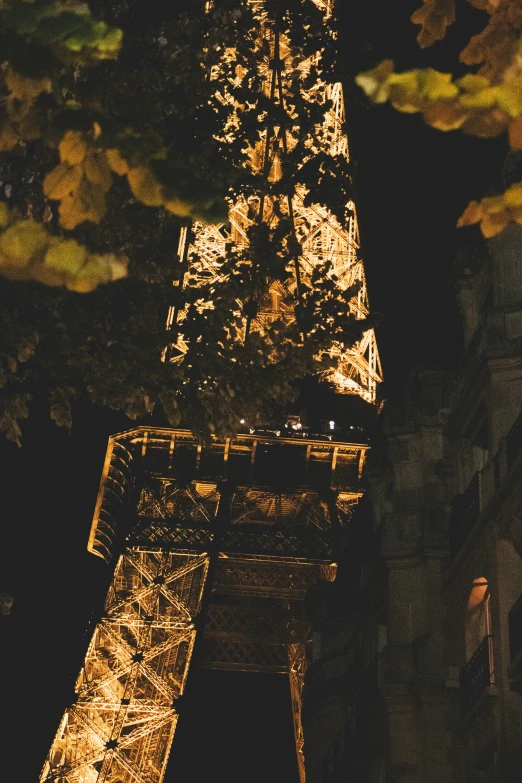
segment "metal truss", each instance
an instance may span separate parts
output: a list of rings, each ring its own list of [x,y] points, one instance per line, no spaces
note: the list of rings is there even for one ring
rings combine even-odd
[[[215,588],[221,593],[232,595],[242,595],[286,599],[304,598],[307,589],[322,579],[321,561],[313,563],[306,560],[277,558],[240,554],[232,555],[224,551],[218,559],[215,578]]]
[[[103,617],[96,627],[86,655],[85,662],[76,684],[76,701],[66,710],[42,771],[40,783],[162,783],[177,720],[175,701],[183,692],[195,638],[194,619],[199,610],[209,562],[207,554],[191,555],[134,547],[126,549],[117,564],[105,604]]]
[[[274,229],[282,217],[290,220],[293,235],[300,250],[286,282],[274,282],[262,300],[256,317],[244,319],[242,331],[236,337],[242,341],[250,329],[263,333],[268,339],[267,326],[278,319],[288,322],[295,320],[294,307],[288,303],[299,299],[301,287],[306,284],[311,286],[313,272],[319,268],[329,269],[328,273],[341,292],[350,292],[345,315],[363,319],[370,313],[363,262],[360,256],[360,243],[355,204],[351,201],[347,206],[348,217],[344,225],[322,205],[307,203],[308,190],[299,184],[290,196],[241,197],[230,207],[228,224],[217,225],[194,224],[192,242],[189,247],[187,228],[182,229],[178,251],[183,266],[189,268],[183,280],[174,284],[195,287],[223,282],[222,261],[227,254],[227,245],[242,250],[248,247],[248,230],[261,222]],[[374,331],[371,327],[352,345],[334,342],[326,354],[334,360],[335,368],[322,373],[343,393],[359,395],[369,402],[375,402],[377,387],[382,379],[382,371]],[[292,93],[292,76],[295,72],[294,56],[285,37],[275,32],[267,22],[263,0],[249,0],[258,16],[260,28],[259,69],[265,94],[284,108]],[[348,142],[344,129],[345,114],[341,83],[315,85],[309,96],[327,106],[322,125],[317,135],[317,147],[310,148],[303,162],[320,152],[349,159]],[[265,131],[263,136],[250,150],[249,163],[252,173],[274,182],[281,178],[286,154],[295,146],[292,133],[287,128],[273,127]],[[176,327],[177,343],[167,352],[171,361],[182,361],[188,346],[183,331],[183,313],[170,307],[166,328]],[[329,16],[332,4],[324,0],[316,0],[316,4]],[[213,303],[205,300],[203,294],[198,306],[202,309],[213,307]],[[310,59],[298,66],[304,75],[310,69]],[[238,301],[238,312],[243,304]]]
[[[320,530],[327,530],[330,526],[330,521],[327,505],[318,498],[317,493],[306,490],[292,493],[286,492],[277,493],[272,490],[252,487],[239,487],[234,496],[231,509],[231,524],[262,524],[279,525],[288,528],[292,527],[309,526],[315,527]]]
[[[180,486],[177,481],[167,479],[148,483],[142,491],[138,506],[138,516],[167,520],[171,526],[173,521],[178,520],[191,526],[209,525],[216,515],[220,497],[216,482],[203,482],[193,481],[185,486]]]
[[[327,560],[333,557],[333,551],[329,537],[315,531],[308,531],[298,534],[287,530],[273,529],[246,529],[226,530],[223,536],[223,548],[228,552],[235,553],[239,552],[256,556],[278,556],[284,558],[293,557],[303,559],[310,558],[313,562],[313,559],[320,558]]]
[[[41,773],[40,783],[162,783],[177,721],[176,702],[184,689],[195,640],[195,623],[206,589],[201,664],[212,668],[289,674],[300,782],[305,783],[301,698],[306,667],[308,630],[304,610],[305,591],[322,579],[334,581],[336,568],[331,531],[349,520],[352,509],[361,495],[360,482],[367,444],[250,433],[201,445],[188,430],[138,428],[110,438],[88,546],[89,551],[116,565],[102,616],[95,628],[76,686],[74,702],[66,709]],[[247,249],[249,228],[262,223],[274,230],[282,218],[289,221],[296,248],[286,281],[273,282],[260,298],[258,315],[245,318],[235,337],[242,341],[251,329],[270,339],[270,325],[277,320],[292,324],[303,285],[311,286],[315,271],[325,269],[346,301],[346,315],[362,321],[370,312],[355,205],[350,201],[343,224],[321,204],[308,204],[308,190],[298,183],[290,194],[240,197],[231,207],[226,225],[181,227],[178,250],[182,272],[174,286],[200,288],[199,309],[214,307],[204,291],[223,282],[222,261],[229,245],[240,251]],[[324,374],[342,393],[356,394],[373,404],[382,374],[374,331],[370,327],[355,344],[333,343],[327,352],[335,367]],[[268,24],[263,0],[248,0],[259,19],[259,72],[265,94],[287,112],[296,67],[287,40]],[[307,97],[324,105],[324,120],[301,163],[320,153],[349,160],[341,84],[316,84]],[[269,127],[249,151],[250,172],[276,183],[281,178],[287,155],[294,147],[298,128]],[[189,345],[183,331],[184,311],[171,306],[166,327],[176,333],[176,344],[165,349],[164,360],[182,361]],[[314,0],[329,22],[333,0]],[[305,76],[312,64],[308,59],[297,66]]]
[[[334,581],[336,569],[331,530],[346,521],[361,494],[359,486],[367,445],[309,438],[296,439],[264,434],[243,434],[201,446],[188,430],[141,428],[114,435],[109,442],[88,548],[111,563],[125,541],[117,561],[101,619],[96,626],[76,685],[74,701],[66,710],[42,771],[41,783],[162,783],[178,715],[175,701],[183,693],[195,639],[195,621],[207,589],[199,665],[210,668],[289,674],[299,770],[304,783],[303,741],[301,723],[301,696],[309,631],[304,609],[306,590],[321,580]],[[281,490],[281,472],[293,464],[287,475],[290,485]]]
[[[189,430],[141,427],[110,437],[88,545],[88,550],[110,563],[118,539],[126,526],[132,542],[199,551],[208,547],[213,539],[212,521],[221,504],[230,524],[223,537],[227,551],[288,557],[328,558],[332,556],[330,544],[331,514],[334,509],[338,525],[348,522],[352,509],[362,494],[359,484],[368,448],[366,444],[302,438],[298,440],[277,435],[239,434],[234,438],[215,439],[203,448]],[[135,476],[137,466],[149,476],[135,509],[129,509],[129,499],[136,493]],[[293,461],[294,467],[287,478],[296,486],[285,491],[269,485],[271,480],[279,479]],[[223,499],[219,489],[221,481],[237,486],[231,498]],[[331,506],[321,500],[316,487],[332,497]],[[138,517],[131,530],[127,528],[129,512]],[[187,470],[191,477],[180,483],[178,474],[187,475]],[[264,468],[267,452],[269,472]]]
[[[212,603],[208,609],[205,628],[205,635],[209,637],[233,639],[239,641],[247,639],[251,641],[271,641],[277,643],[285,640],[283,607],[280,602],[257,600],[231,602],[230,597],[226,600],[222,597],[219,603]]]
[[[302,695],[307,664],[306,645],[303,643],[293,643],[288,645],[289,675],[293,717],[299,775],[300,783],[305,783],[304,737],[302,723]]]
[[[279,644],[267,642],[238,641],[231,639],[218,639],[205,636],[202,665],[209,669],[244,671],[278,674],[286,674],[288,670],[288,663],[284,646]]]

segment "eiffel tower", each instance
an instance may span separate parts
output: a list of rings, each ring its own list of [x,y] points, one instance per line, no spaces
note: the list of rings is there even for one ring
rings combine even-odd
[[[162,783],[195,644],[197,665],[213,669],[274,673],[289,676],[300,782],[305,782],[305,756],[301,721],[302,691],[309,653],[309,628],[303,603],[307,590],[319,581],[336,579],[335,540],[362,493],[360,484],[368,443],[335,436],[335,424],[329,432],[312,435],[294,417],[281,428],[262,430],[247,427],[235,436],[201,444],[188,429],[139,427],[110,437],[88,545],[89,551],[107,561],[114,570],[101,617],[95,628],[75,688],[75,699],[66,709],[40,775],[41,783]],[[259,221],[273,227],[283,215],[290,220],[299,252],[287,282],[273,283],[255,315],[246,316],[236,339],[243,341],[251,329],[263,334],[276,317],[291,322],[295,315],[285,302],[326,263],[337,286],[347,293],[347,311],[358,320],[366,317],[369,309],[354,203],[344,226],[321,204],[308,205],[306,188],[299,185],[291,195],[282,197],[240,197],[230,210],[229,222],[221,227],[198,224],[180,229],[179,255],[187,274],[177,284],[196,286],[218,279],[226,244],[245,247],[248,228]],[[333,342],[328,354],[337,362],[325,375],[341,393],[354,394],[374,405],[381,372],[374,332],[370,327],[352,346]],[[284,107],[290,88],[293,65],[289,43],[273,24],[261,0],[248,0],[259,22],[259,71],[267,97]],[[249,152],[252,171],[275,182],[280,177],[284,159],[293,142],[287,128],[273,126]],[[325,106],[323,134],[330,156],[348,156],[341,84],[321,84]],[[188,342],[183,333],[184,314],[171,307],[166,328],[176,327],[176,342],[165,351],[164,361],[183,361]],[[330,3],[314,0],[329,24]],[[299,66],[304,74],[310,64],[304,59]]]

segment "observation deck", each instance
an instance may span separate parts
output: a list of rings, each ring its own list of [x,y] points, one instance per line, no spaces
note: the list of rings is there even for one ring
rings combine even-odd
[[[303,607],[306,590],[317,581],[335,579],[336,538],[362,493],[359,484],[369,444],[332,440],[332,436],[270,431],[241,433],[203,445],[187,429],[136,428],[110,438],[88,547],[91,552],[110,562],[123,546],[138,551],[171,551],[191,557],[204,554],[210,558],[209,584],[210,596],[204,619],[204,646],[200,661],[204,667],[277,672],[288,672],[288,644],[305,641],[309,633]]]

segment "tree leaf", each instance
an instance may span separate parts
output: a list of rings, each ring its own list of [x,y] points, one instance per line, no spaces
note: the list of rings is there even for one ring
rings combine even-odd
[[[99,187],[105,194],[111,188],[112,182],[112,174],[107,161],[105,151],[91,151],[85,158],[83,164],[83,168],[87,179],[91,182]]]
[[[6,228],[9,224],[11,217],[11,213],[8,206],[5,202],[0,202],[0,229]]]
[[[445,36],[447,27],[451,25],[455,22],[455,0],[423,0],[423,5],[413,13],[410,18],[413,23],[421,25],[421,29],[417,36],[417,40],[422,49],[430,46],[437,41],[442,40]]]
[[[0,152],[7,152],[12,150],[19,143],[19,137],[14,127],[8,119],[5,118],[0,128]]]
[[[506,208],[505,210],[492,213],[488,213],[484,214],[480,222],[480,226],[482,233],[486,238],[490,238],[502,232],[506,226],[510,219],[509,211]]]
[[[484,89],[468,92],[460,96],[459,102],[462,107],[466,109],[487,109],[491,108],[497,104],[499,97],[499,88],[489,86]]]
[[[6,229],[0,236],[0,252],[7,258],[9,263],[15,266],[23,267],[27,265],[32,258],[38,253],[44,250],[48,244],[48,234],[42,225],[31,220],[24,220]]]
[[[84,178],[76,190],[62,199],[59,207],[60,225],[64,228],[71,230],[75,228],[83,222],[88,221],[98,223],[106,213],[106,200],[103,192],[99,187],[88,181]]]
[[[497,108],[494,108],[488,111],[479,111],[471,113],[466,119],[461,128],[465,133],[483,138],[492,138],[501,134],[508,127],[509,118],[504,112]]]
[[[522,207],[516,207],[510,209],[510,213],[511,219],[515,222],[519,224],[522,224]]]
[[[504,195],[504,202],[507,206],[512,207],[522,207],[522,183],[519,182],[512,185],[507,189]]]
[[[147,206],[157,207],[161,206],[164,202],[163,188],[148,167],[133,168],[129,170],[127,175],[130,187],[135,197],[140,201]]]
[[[47,251],[44,262],[46,266],[60,273],[75,275],[85,262],[87,257],[87,253],[86,249],[73,239],[58,242],[56,245],[50,247]]]
[[[84,136],[84,134],[78,131],[68,130],[59,144],[59,152],[61,161],[74,165],[82,163],[88,151],[88,143]]]
[[[80,52],[85,49],[90,50],[92,54],[100,60],[109,59],[114,59],[118,55],[123,39],[123,32],[117,28],[110,28],[105,22],[96,22],[82,28],[72,35],[66,38],[63,43],[69,49],[74,52]]]
[[[465,227],[476,223],[480,221],[483,215],[483,209],[481,204],[474,200],[469,203],[457,222],[457,227]]]
[[[505,201],[504,194],[500,195],[489,197],[484,198],[481,203],[484,213],[491,213],[491,214],[504,212],[505,208]]]
[[[481,92],[491,86],[489,79],[481,75],[475,74],[467,74],[456,81],[457,86],[465,92],[472,94]]]
[[[448,131],[455,130],[461,127],[469,116],[469,113],[461,109],[459,105],[454,102],[448,101],[439,101],[425,108],[423,115],[425,122],[432,127],[442,131]]]
[[[187,203],[180,199],[172,198],[166,201],[164,205],[167,210],[173,214],[182,217],[187,217],[191,215],[191,205],[187,204]]]
[[[79,293],[89,293],[97,288],[100,284],[110,282],[112,278],[110,261],[107,256],[92,254],[85,265],[81,267],[76,274],[67,279],[66,286],[69,290]]]
[[[518,78],[506,80],[501,84],[496,87],[498,105],[512,117],[519,117],[522,113],[522,78]]]
[[[76,165],[72,166],[67,162],[63,162],[45,176],[43,184],[43,191],[45,195],[54,200],[60,200],[72,194],[79,186],[83,176],[81,167]]]
[[[129,167],[127,163],[121,156],[117,148],[106,149],[106,154],[108,163],[110,167],[116,174],[121,176],[127,174],[129,170]]]
[[[372,69],[358,74],[355,78],[356,83],[361,87],[370,99],[375,103],[385,103],[389,97],[389,91],[388,78],[394,71],[394,64],[392,60],[384,60],[379,65]]]
[[[459,92],[458,87],[452,83],[452,74],[441,72],[431,68],[417,70],[417,76],[419,85],[419,89],[422,95],[427,97],[430,101],[434,101],[450,99],[456,97]]]
[[[26,101],[31,102],[39,95],[44,92],[49,93],[52,87],[50,79],[46,76],[36,78],[32,78],[19,74],[10,66],[5,76],[5,83],[10,92],[11,96],[23,102]]]
[[[65,427],[70,430],[72,423],[72,411],[71,406],[74,389],[55,388],[52,392],[49,399],[50,407],[50,416],[56,423],[59,427]]]

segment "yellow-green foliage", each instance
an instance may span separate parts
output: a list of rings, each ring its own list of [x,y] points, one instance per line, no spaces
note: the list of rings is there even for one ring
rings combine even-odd
[[[385,60],[372,70],[359,74],[355,80],[374,103],[384,103],[388,101],[399,111],[406,113],[421,113],[427,124],[442,131],[461,130],[468,134],[484,138],[495,137],[507,131],[511,148],[516,151],[522,149],[522,6],[519,0],[467,0],[473,5],[489,14],[488,23],[482,32],[472,38],[460,56],[461,61],[470,65],[480,65],[479,73],[470,73],[461,78],[429,68],[411,70],[396,74],[393,61]],[[500,196],[471,202],[457,224],[463,226],[480,221],[481,230],[487,238],[499,233],[509,221],[521,222],[519,198],[522,182]],[[411,16],[413,22],[422,26],[417,40],[423,48],[443,38],[447,27],[455,22],[455,0],[424,0],[423,6]]]
[[[7,97],[0,111],[0,152],[12,152],[18,145],[41,138],[49,147],[58,149],[60,161],[43,179],[43,193],[50,200],[59,202],[58,221],[61,228],[70,231],[87,222],[99,223],[107,212],[107,196],[114,182],[114,175],[126,177],[134,198],[147,206],[164,208],[175,215],[196,217],[200,220],[222,220],[226,214],[225,197],[214,188],[190,182],[190,199],[184,195],[184,187],[165,186],[158,179],[153,167],[160,161],[168,166],[170,157],[160,138],[141,135],[128,126],[116,127],[108,109],[63,98],[59,80],[66,66],[94,67],[102,60],[117,59],[122,43],[122,31],[94,19],[87,4],[74,0],[0,0],[0,24],[13,42],[11,54],[3,52],[4,67],[0,74]],[[0,264],[0,274],[56,285],[62,283],[75,290],[90,291],[102,282],[114,279],[112,269],[121,269],[120,262],[108,262],[109,257],[94,256],[85,251],[87,260],[73,277],[58,273],[40,258],[40,251],[31,252],[38,237],[51,241],[48,229],[33,222],[11,226],[9,237],[15,238],[19,250],[14,254],[5,253]],[[16,48],[27,47],[33,58],[29,68],[17,60]],[[19,247],[28,242],[25,254]],[[40,61],[40,55],[44,49],[48,54]]]
[[[126,276],[126,264],[125,259],[118,258],[112,254],[98,254],[90,253],[75,240],[53,236],[42,224],[29,219],[21,220],[14,219],[5,203],[0,203],[0,272],[11,279],[30,280],[37,281],[53,286],[64,286],[70,290],[83,293],[91,292],[99,285]]]

